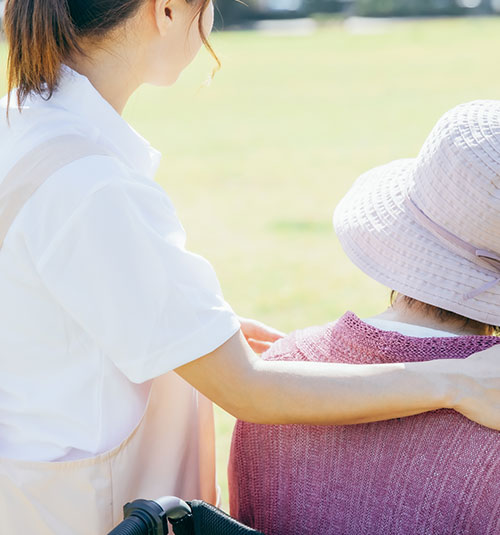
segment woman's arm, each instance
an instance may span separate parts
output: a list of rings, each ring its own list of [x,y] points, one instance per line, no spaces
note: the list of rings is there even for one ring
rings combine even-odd
[[[453,408],[484,426],[500,429],[500,348],[493,348],[465,360],[437,360],[419,363],[406,363],[362,365],[289,361],[265,361],[256,356],[245,341],[240,331],[213,352],[176,370],[179,375],[213,401],[237,418],[255,423],[278,424],[302,423],[307,424],[354,424],[407,416],[441,408]]]

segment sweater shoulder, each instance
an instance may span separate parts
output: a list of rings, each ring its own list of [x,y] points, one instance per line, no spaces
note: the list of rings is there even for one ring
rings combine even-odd
[[[327,359],[331,350],[331,339],[336,323],[335,321],[319,326],[313,326],[291,332],[290,334],[274,343],[273,346],[262,355],[263,360],[286,361],[322,361]]]

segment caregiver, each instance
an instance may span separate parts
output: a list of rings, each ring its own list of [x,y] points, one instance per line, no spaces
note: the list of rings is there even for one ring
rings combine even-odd
[[[4,24],[9,46],[9,96],[3,99],[0,123],[0,237],[4,238],[0,255],[0,494],[1,531],[59,535],[105,533],[120,520],[122,503],[137,497],[152,498],[166,494],[215,501],[213,423],[209,398],[240,419],[265,423],[347,424],[395,418],[449,406],[485,426],[500,429],[500,350],[495,348],[467,359],[367,366],[318,363],[261,361],[250,348],[246,339],[258,350],[280,335],[253,321],[240,321],[223,299],[216,277],[208,261],[185,250],[185,235],[167,194],[153,181],[160,155],[119,116],[130,96],[143,82],[170,86],[197,53],[213,25],[213,6],[209,0],[7,0]],[[175,103],[164,98],[164,118]]]

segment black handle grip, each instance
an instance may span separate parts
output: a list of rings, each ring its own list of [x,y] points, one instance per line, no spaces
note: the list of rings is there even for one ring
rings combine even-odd
[[[111,531],[107,535],[166,535],[168,531],[167,517],[164,509],[156,501],[139,499],[129,503],[124,506],[124,520]]]
[[[148,535],[150,531],[148,526],[140,519],[136,517],[129,517],[124,520],[107,535]]]

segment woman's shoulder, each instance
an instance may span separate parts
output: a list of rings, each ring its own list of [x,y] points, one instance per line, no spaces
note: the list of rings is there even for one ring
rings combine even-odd
[[[127,222],[133,219],[137,221],[137,226],[147,224],[161,232],[174,227],[178,231],[179,224],[172,203],[161,187],[152,180],[135,172],[97,134],[87,131],[82,131],[72,124],[45,132],[40,131],[38,123],[34,122],[34,127],[28,130],[14,129],[7,137],[11,146],[10,152],[3,150],[0,154],[0,189],[9,179],[14,188],[17,177],[24,181],[30,177],[12,175],[12,171],[25,158],[29,165],[20,167],[35,174],[43,168],[52,170],[46,176],[40,175],[41,184],[25,202],[9,229],[11,239],[18,237],[25,243],[34,259],[41,257],[54,238],[64,232],[70,232],[99,219],[104,226],[112,220]],[[36,157],[30,163],[31,155],[36,153]],[[5,245],[9,245],[7,235]]]

